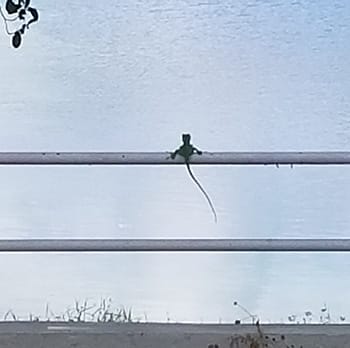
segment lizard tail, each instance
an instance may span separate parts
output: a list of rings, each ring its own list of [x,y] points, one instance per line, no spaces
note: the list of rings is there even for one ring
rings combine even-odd
[[[190,167],[189,163],[186,163],[186,164],[188,171],[189,174],[192,179],[196,184],[205,197],[209,205],[214,216],[214,220],[216,224],[217,222],[217,214],[215,210],[214,206],[209,196],[204,189],[198,180],[194,175]]]

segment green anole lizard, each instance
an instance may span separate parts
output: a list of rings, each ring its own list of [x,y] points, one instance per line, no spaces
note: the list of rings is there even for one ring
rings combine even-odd
[[[204,189],[198,180],[194,175],[190,167],[190,157],[195,153],[196,153],[201,156],[202,152],[193,146],[190,142],[191,138],[191,134],[183,134],[182,137],[183,143],[177,150],[172,153],[171,153],[170,157],[175,160],[176,155],[179,155],[183,157],[189,174],[192,179],[204,195],[207,200],[210,207],[214,216],[215,223],[217,223],[217,215],[214,207],[209,196]]]

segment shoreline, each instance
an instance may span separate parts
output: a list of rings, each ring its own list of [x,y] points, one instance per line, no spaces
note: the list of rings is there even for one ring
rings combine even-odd
[[[249,324],[193,324],[151,323],[83,323],[61,322],[0,322],[0,347],[5,346],[9,348],[49,347],[55,348],[72,347],[127,348],[132,347],[141,348],[163,348],[167,347],[178,348],[207,348],[284,347],[304,347],[302,348],[321,346],[344,347],[350,346],[350,324],[263,324],[259,325]]]

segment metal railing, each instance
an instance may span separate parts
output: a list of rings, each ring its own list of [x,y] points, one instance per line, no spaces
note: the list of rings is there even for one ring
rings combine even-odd
[[[179,156],[174,160],[170,158],[170,152],[0,152],[0,165],[178,165],[184,163],[183,159]],[[194,154],[191,158],[191,164],[202,165],[346,165],[350,164],[350,152],[203,152],[202,156]]]
[[[350,239],[26,239],[19,239],[17,240],[0,240],[0,252],[350,252]]]
[[[268,252],[350,252],[350,239],[26,239],[17,239],[15,240],[0,240],[0,252]],[[182,158],[178,157],[174,160],[170,159],[170,152],[1,152],[0,157],[0,165],[179,165],[184,163]],[[191,164],[198,165],[346,165],[350,164],[350,152],[203,152],[203,154],[191,156]]]

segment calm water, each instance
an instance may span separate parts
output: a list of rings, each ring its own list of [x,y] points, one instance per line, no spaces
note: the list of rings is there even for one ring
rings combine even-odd
[[[40,10],[41,20],[26,34],[21,50],[13,50],[4,31],[0,31],[0,151],[168,151],[177,148],[183,131],[192,133],[194,144],[207,151],[262,150],[350,150],[350,42],[350,4],[346,1],[216,1],[212,2],[182,1],[101,1],[49,2],[36,0],[34,5]],[[215,225],[205,200],[188,177],[184,168],[146,167],[41,167],[1,167],[0,172],[0,238],[128,238],[151,237],[169,238],[226,237],[349,237],[350,168],[344,167],[265,167],[195,167],[194,170],[210,194],[217,208],[219,223]],[[0,274],[1,284],[0,317],[9,309],[24,318],[30,311],[44,316],[46,302],[56,314],[77,300],[113,297],[115,305],[132,306],[135,315],[153,320],[200,321],[231,321],[246,315],[231,304],[235,299],[264,320],[287,320],[287,316],[311,310],[317,320],[321,307],[326,303],[335,322],[341,314],[350,319],[350,306],[343,294],[350,285],[350,255],[344,254],[177,254],[18,254],[0,255]]]

